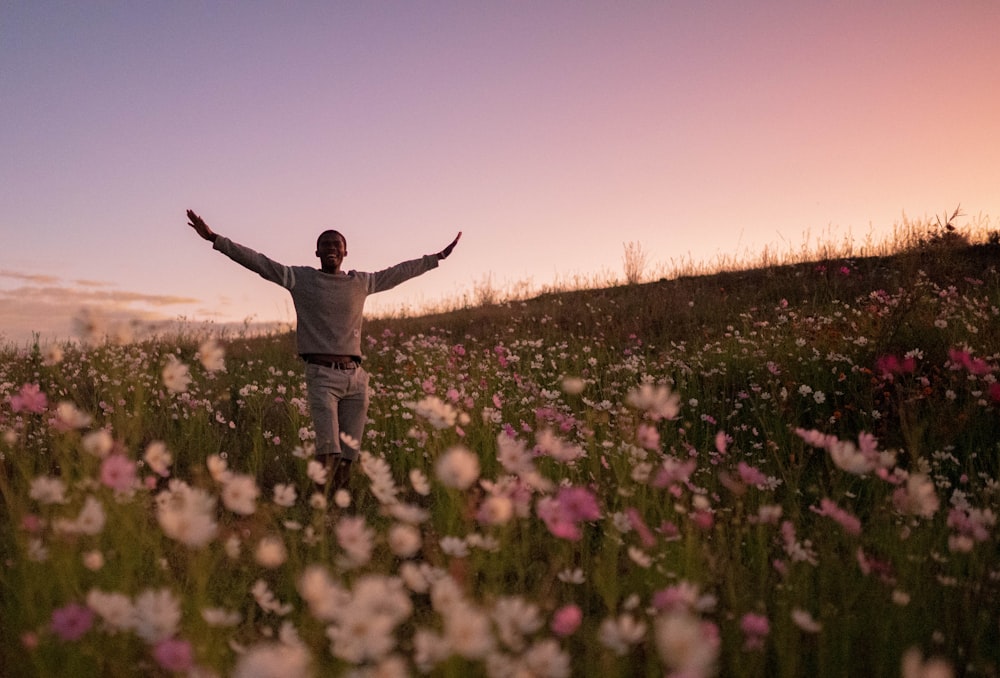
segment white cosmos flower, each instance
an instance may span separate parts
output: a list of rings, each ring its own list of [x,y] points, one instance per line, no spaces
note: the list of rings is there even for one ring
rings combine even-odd
[[[108,593],[97,589],[91,589],[86,596],[86,605],[100,616],[106,627],[112,632],[132,629],[136,623],[135,609],[131,599],[127,595],[117,592]]]
[[[67,500],[65,496],[66,488],[65,483],[60,479],[47,476],[37,476],[30,482],[29,497],[34,500],[43,505],[52,504],[65,504]]]
[[[480,468],[478,457],[472,452],[463,446],[457,446],[451,448],[440,457],[435,466],[436,476],[447,487],[462,490],[468,489],[479,478]]]
[[[193,548],[198,548],[215,538],[218,528],[215,518],[216,499],[200,488],[192,488],[182,481],[175,479],[170,482],[167,490],[159,494],[156,499],[158,524],[167,536]]]
[[[224,485],[221,494],[223,502],[226,508],[235,513],[242,515],[252,515],[256,509],[256,501],[261,493],[253,477],[245,474],[233,475]]]
[[[111,452],[114,442],[112,435],[107,429],[101,428],[84,434],[81,440],[81,445],[86,452],[98,458],[104,458]]]
[[[211,373],[217,372],[225,369],[225,360],[224,362],[225,351],[214,338],[209,338],[200,345],[197,356],[204,368]]]
[[[173,461],[172,455],[167,448],[165,443],[161,441],[152,441],[147,447],[144,454],[144,460],[155,473],[164,477],[168,476],[170,473],[169,469]]]
[[[148,643],[153,644],[172,637],[176,635],[181,617],[181,610],[180,603],[176,596],[167,588],[155,589],[148,589],[139,594],[135,600],[135,613],[136,617],[135,628],[136,634]]]
[[[188,366],[182,362],[172,354],[167,354],[167,362],[162,371],[162,377],[164,385],[170,393],[182,393],[187,391],[191,380]]]
[[[252,646],[241,654],[233,670],[232,678],[307,678],[313,675],[312,666],[312,656],[304,644],[288,645],[278,642],[266,642]]]

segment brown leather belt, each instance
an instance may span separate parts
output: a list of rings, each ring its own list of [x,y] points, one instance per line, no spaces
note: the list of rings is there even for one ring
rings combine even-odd
[[[357,368],[358,364],[355,360],[351,359],[344,361],[328,359],[314,354],[301,354],[301,358],[307,363],[340,370],[348,370]]]

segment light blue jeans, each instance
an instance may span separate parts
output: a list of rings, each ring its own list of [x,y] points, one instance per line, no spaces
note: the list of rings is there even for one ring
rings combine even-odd
[[[316,435],[316,456],[321,461],[327,461],[330,455],[341,455],[344,459],[354,460],[359,453],[358,449],[342,443],[340,436],[341,431],[361,444],[369,403],[369,375],[361,366],[346,370],[306,363],[307,399]]]

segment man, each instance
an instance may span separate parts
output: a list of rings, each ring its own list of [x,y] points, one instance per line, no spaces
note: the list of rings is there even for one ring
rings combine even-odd
[[[361,331],[364,302],[368,295],[390,289],[403,282],[437,267],[439,261],[449,256],[461,237],[461,233],[439,253],[404,262],[374,273],[341,270],[342,263],[348,252],[345,236],[334,230],[326,230],[318,237],[315,254],[320,260],[320,268],[282,265],[255,251],[217,234],[193,210],[187,210],[189,224],[203,239],[213,242],[213,248],[267,280],[280,285],[290,291],[297,318],[296,341],[299,354],[306,364],[307,399],[316,434],[316,455],[330,471],[332,487],[337,488],[347,485],[351,464],[358,454],[369,405],[368,374],[361,366]]]

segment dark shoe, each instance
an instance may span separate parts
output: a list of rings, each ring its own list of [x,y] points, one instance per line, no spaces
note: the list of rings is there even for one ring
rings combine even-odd
[[[342,457],[338,457],[335,462],[331,466],[332,472],[330,478],[330,482],[331,486],[334,491],[347,487],[349,483],[352,460]]]

